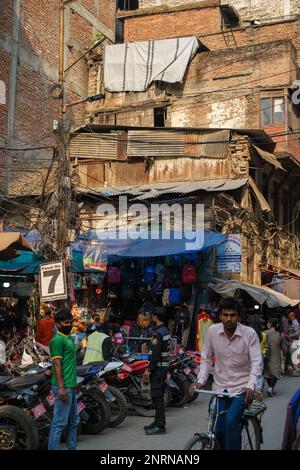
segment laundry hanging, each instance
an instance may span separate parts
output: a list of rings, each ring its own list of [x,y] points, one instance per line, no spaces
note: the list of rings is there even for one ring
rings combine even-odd
[[[196,53],[199,47],[199,41],[197,37],[183,37],[179,38],[130,43],[105,46],[104,67],[104,84],[106,89],[111,92],[140,91],[146,91],[153,81],[162,81],[170,83],[174,83],[182,81],[189,63]]]

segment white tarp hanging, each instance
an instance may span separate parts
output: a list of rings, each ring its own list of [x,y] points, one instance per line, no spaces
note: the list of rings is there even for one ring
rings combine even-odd
[[[208,286],[216,292],[222,297],[232,297],[238,289],[245,291],[260,304],[266,303],[269,308],[296,306],[300,301],[299,299],[291,299],[282,294],[277,292],[270,288],[266,287],[258,286],[246,283],[233,280],[213,279]]]
[[[199,42],[197,37],[183,37],[171,39],[130,43],[123,44],[111,45],[105,47],[104,69],[104,80],[105,88],[109,91],[114,92],[135,91],[135,92],[147,90],[151,83],[158,80],[170,83],[174,83],[182,81],[188,65],[194,56],[199,46]]]

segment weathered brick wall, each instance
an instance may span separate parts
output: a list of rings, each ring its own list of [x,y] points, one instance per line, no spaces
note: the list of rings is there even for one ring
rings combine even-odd
[[[184,36],[191,35],[197,35],[206,34],[214,32],[220,32],[221,20],[219,7],[213,7],[209,8],[197,9],[183,11],[179,11],[172,13],[164,13],[157,15],[138,16],[125,19],[124,32],[124,42],[130,42],[157,39],[161,39]]]
[[[14,112],[14,128],[12,145],[18,147],[28,147],[51,145],[56,141],[53,135],[53,120],[58,118],[58,101],[51,98],[50,93],[51,86],[58,81],[59,35],[59,0],[22,0],[19,33],[16,98]],[[98,29],[86,18],[80,15],[70,7],[66,7],[65,18],[65,67],[72,63],[89,47],[93,45],[97,37]],[[14,0],[0,0],[0,80],[4,80],[8,88],[10,77],[11,51],[11,40],[13,32],[13,18]],[[75,101],[88,94],[88,73],[86,60],[82,59],[66,76],[66,89],[69,102]],[[73,3],[82,6],[97,19],[114,32],[115,26],[115,0],[81,0]],[[52,156],[51,151],[46,151],[26,153],[10,153],[11,161],[15,163],[12,167],[14,180],[18,177],[17,172],[29,165],[34,167],[42,159]],[[0,104],[0,142],[7,142],[8,107]],[[84,104],[70,108],[67,114],[73,124],[79,126],[84,119],[85,109]],[[21,167],[17,168],[21,162]]]
[[[267,20],[276,17],[276,18],[299,13],[299,4],[298,0],[229,0],[221,0],[220,4],[229,4],[235,8],[243,21],[258,19],[263,20]],[[140,0],[140,9],[143,9],[161,6],[180,6],[194,4],[203,4],[206,0],[197,0],[199,1],[191,0]]]
[[[242,27],[231,32],[221,32],[221,19],[219,7],[206,7],[208,8],[194,9],[169,13],[151,14],[144,16],[129,17],[124,19],[124,42],[129,42],[142,41],[156,39],[163,39],[180,36],[193,35],[199,36],[201,42],[211,50],[217,50],[250,44],[254,44],[281,39],[294,38],[296,44],[298,37],[299,22],[293,21],[286,21],[267,25]]]
[[[257,19],[266,21],[275,18],[287,16],[299,13],[299,4],[298,0],[231,0],[228,3],[227,0],[221,0],[222,4],[229,4],[235,8],[241,17],[243,21],[249,21]]]
[[[115,24],[116,4],[116,0],[96,0],[99,5],[99,19],[108,27],[112,30],[115,31]]]

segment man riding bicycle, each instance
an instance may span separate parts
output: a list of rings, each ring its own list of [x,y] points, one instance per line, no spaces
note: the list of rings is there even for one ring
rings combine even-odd
[[[223,392],[233,393],[242,392],[233,398],[225,397],[219,399],[219,412],[226,411],[219,416],[216,426],[216,435],[221,448],[227,450],[241,450],[242,416],[246,408],[252,403],[254,390],[259,377],[262,373],[262,363],[259,339],[254,329],[243,325],[239,322],[241,314],[241,305],[239,301],[233,298],[226,298],[220,304],[220,319],[222,323],[215,324],[208,329],[201,354],[201,364],[195,388],[199,389],[204,386],[208,378],[212,356],[215,356],[214,379],[213,390]]]

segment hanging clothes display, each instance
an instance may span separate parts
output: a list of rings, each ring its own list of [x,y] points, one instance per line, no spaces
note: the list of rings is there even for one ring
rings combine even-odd
[[[205,312],[204,308],[202,308],[202,311],[197,315],[196,322],[196,328],[197,332],[196,341],[196,350],[200,352],[202,350],[206,334],[208,329],[213,323],[210,315],[209,314]]]

